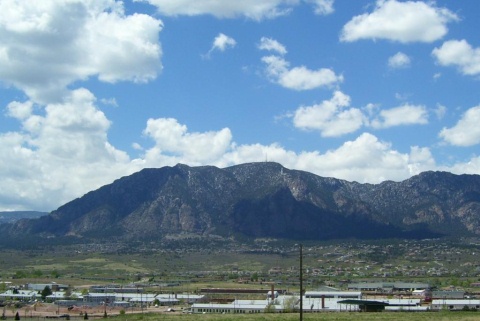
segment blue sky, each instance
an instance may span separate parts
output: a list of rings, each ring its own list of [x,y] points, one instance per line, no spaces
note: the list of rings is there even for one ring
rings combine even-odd
[[[178,163],[224,167],[248,162],[275,161],[288,168],[308,171],[323,176],[361,182],[377,183],[387,180],[401,181],[428,169],[473,174],[480,174],[480,90],[480,22],[477,17],[480,6],[477,1],[311,0],[137,0],[44,0],[40,2],[1,0],[0,5],[0,107],[0,210],[51,210],[89,191],[147,167],[173,166]]]

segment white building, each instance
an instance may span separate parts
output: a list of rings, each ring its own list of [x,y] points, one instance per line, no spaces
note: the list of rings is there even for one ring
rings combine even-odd
[[[305,297],[308,298],[320,298],[351,299],[361,299],[362,295],[363,294],[359,291],[306,291],[305,293]]]
[[[192,305],[191,310],[194,313],[209,313],[232,314],[260,313],[264,313],[268,304],[268,300],[236,300],[231,303],[226,304],[212,303],[196,303]]]
[[[0,301],[11,300],[31,301],[35,301],[38,298],[40,298],[40,296],[36,291],[26,290],[8,290],[5,292],[0,294]]]
[[[265,300],[236,300],[231,303],[226,304],[212,303],[200,304],[196,303],[192,305],[191,311],[195,313],[255,313],[274,312],[278,313],[287,311],[298,310],[300,307],[300,296],[292,296],[282,295],[277,297],[273,300],[269,298]],[[324,291],[307,291],[305,295],[302,299],[303,303],[303,311],[309,312],[344,311],[357,311],[358,309],[354,306],[347,306],[337,302],[346,299],[361,299],[361,292]]]
[[[480,308],[480,300],[476,299],[433,299],[431,305],[431,309],[434,310],[461,310],[467,307],[470,309],[475,309],[479,310]]]

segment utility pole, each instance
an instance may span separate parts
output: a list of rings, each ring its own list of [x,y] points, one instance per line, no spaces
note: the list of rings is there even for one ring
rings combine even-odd
[[[301,244],[299,244],[300,266],[300,321],[303,321],[303,245]]]

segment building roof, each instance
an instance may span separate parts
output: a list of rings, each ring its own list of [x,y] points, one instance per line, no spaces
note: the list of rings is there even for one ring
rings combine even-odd
[[[432,301],[432,305],[480,305],[480,300],[478,299],[433,299]]]
[[[305,296],[309,296],[313,295],[318,296],[326,295],[331,296],[331,295],[340,296],[361,296],[361,292],[359,291],[306,291],[305,294]]]
[[[384,289],[394,289],[392,288],[399,289],[425,289],[430,287],[429,284],[425,283],[407,282],[367,282],[363,283],[354,283],[348,284],[348,288],[355,288],[360,289],[364,288],[379,289],[377,288]]]
[[[342,300],[337,302],[340,304],[360,305],[365,306],[389,306],[390,304],[385,302],[369,300],[368,300],[348,299],[346,300]]]

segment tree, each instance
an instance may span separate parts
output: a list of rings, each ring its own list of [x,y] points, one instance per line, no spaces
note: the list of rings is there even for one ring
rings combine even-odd
[[[269,302],[265,309],[265,313],[275,313],[276,308],[274,302],[270,302],[270,304]]]
[[[284,312],[293,312],[295,309],[296,304],[299,299],[297,297],[291,296],[293,297],[289,297],[283,301],[283,304]]]
[[[32,272],[32,276],[35,278],[39,278],[43,276],[43,272],[40,270],[35,270],[35,268]]]
[[[53,293],[50,287],[47,285],[41,292],[41,296],[44,301],[45,299],[45,298]]]

